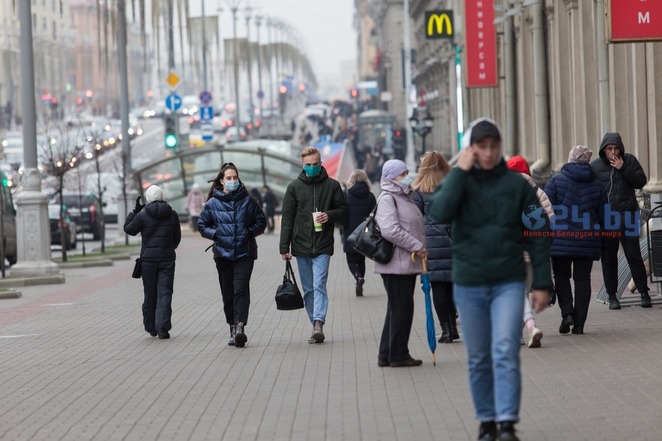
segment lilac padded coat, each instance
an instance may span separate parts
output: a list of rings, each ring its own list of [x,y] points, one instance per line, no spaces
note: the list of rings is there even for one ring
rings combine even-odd
[[[375,262],[375,274],[397,274],[401,275],[420,274],[422,270],[421,260],[418,256],[412,264],[411,260],[411,253],[426,247],[426,243],[423,216],[411,198],[413,191],[406,193],[398,183],[389,179],[381,178],[380,184],[382,192],[378,202],[375,218],[383,237],[395,245],[394,255],[390,262],[383,264]]]

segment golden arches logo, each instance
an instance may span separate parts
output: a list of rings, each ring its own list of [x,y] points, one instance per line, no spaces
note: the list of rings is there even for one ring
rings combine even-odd
[[[449,38],[453,38],[453,12],[449,10],[450,11],[426,11],[426,38],[430,39]]]

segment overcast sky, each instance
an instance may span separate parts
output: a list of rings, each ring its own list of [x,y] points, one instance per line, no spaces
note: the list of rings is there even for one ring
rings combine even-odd
[[[345,80],[340,77],[340,64],[345,61],[357,59],[357,37],[353,26],[354,8],[354,0],[242,0],[239,8],[237,31],[239,38],[246,35],[244,7],[248,4],[263,15],[278,18],[291,24],[305,39],[303,46],[308,52],[319,80],[325,84],[332,77],[338,81]],[[216,15],[219,7],[224,8],[221,14],[223,38],[231,38],[232,24],[228,3],[236,3],[236,0],[189,0],[191,16],[199,16],[201,12],[201,1],[205,1],[205,14]],[[266,41],[266,28],[262,26],[261,42]],[[255,41],[255,27],[251,24],[251,39]]]

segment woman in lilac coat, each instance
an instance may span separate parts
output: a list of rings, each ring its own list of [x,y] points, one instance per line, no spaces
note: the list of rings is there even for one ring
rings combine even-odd
[[[386,264],[375,263],[375,273],[381,274],[388,298],[386,316],[379,349],[378,362],[379,367],[410,367],[422,365],[422,361],[412,358],[409,353],[408,346],[414,311],[414,294],[417,276],[422,272],[422,261],[427,255],[423,217],[413,201],[410,186],[412,179],[404,162],[397,160],[390,160],[383,164],[380,184],[382,192],[378,202],[375,218],[383,237],[394,245],[395,249],[392,259]],[[412,263],[411,254],[416,253],[416,259]]]

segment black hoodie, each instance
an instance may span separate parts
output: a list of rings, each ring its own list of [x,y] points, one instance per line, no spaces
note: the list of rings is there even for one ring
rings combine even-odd
[[[600,157],[591,162],[591,166],[599,182],[603,184],[607,193],[608,203],[611,204],[611,209],[619,212],[640,210],[635,195],[635,189],[641,189],[647,182],[647,178],[642,167],[634,155],[626,153],[621,137],[619,133],[606,133],[600,145],[599,156]],[[612,167],[604,149],[611,144],[618,146],[620,150],[620,156],[623,160],[623,165],[620,170]]]
[[[369,187],[363,182],[358,182],[347,190],[347,196],[348,214],[343,229],[343,240],[344,252],[355,252],[352,247],[347,245],[346,240],[349,235],[356,229],[359,224],[365,220],[374,208],[376,204],[376,198],[371,192]]]
[[[140,211],[136,215],[133,211],[129,213],[124,224],[124,229],[125,233],[134,236],[141,232],[142,240],[141,258],[147,261],[174,261],[176,258],[175,250],[181,241],[181,230],[178,215],[166,201],[157,200],[148,204]]]

